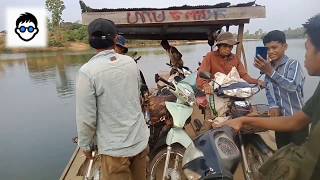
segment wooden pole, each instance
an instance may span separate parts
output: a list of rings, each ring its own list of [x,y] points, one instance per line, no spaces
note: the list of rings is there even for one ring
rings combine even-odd
[[[238,30],[238,32],[237,41],[240,42],[237,46],[236,53],[237,57],[241,60],[241,54],[243,46],[242,42],[243,42],[244,25],[245,24],[240,24]],[[244,59],[245,68],[247,69],[246,63],[247,64],[246,60]]]
[[[243,43],[242,44],[242,50],[241,48],[243,60],[245,69],[248,70],[247,67],[247,63],[246,59],[245,50]]]

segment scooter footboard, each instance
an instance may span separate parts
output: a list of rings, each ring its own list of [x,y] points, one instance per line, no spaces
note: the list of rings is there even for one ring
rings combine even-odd
[[[243,136],[245,143],[246,144],[250,143],[252,144],[256,147],[263,153],[267,155],[271,155],[273,151],[272,148],[269,147],[260,135],[256,134],[245,134],[247,135],[243,135]]]

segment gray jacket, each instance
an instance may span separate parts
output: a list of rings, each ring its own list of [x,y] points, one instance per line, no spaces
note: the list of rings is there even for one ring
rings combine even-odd
[[[103,154],[118,157],[128,157],[133,156],[141,152],[147,147],[149,136],[149,132],[141,109],[139,97],[139,72],[136,64],[132,58],[128,56],[117,54],[112,50],[105,50],[92,57],[89,62],[85,64],[80,68],[77,82],[76,95],[76,117],[78,136],[78,145],[84,150],[89,150],[90,145],[93,141],[93,137],[96,135],[99,154]]]

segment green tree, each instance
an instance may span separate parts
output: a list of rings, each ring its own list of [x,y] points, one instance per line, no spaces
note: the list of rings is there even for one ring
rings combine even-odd
[[[47,10],[51,13],[51,18],[52,26],[57,27],[59,27],[61,22],[62,22],[62,12],[65,8],[64,3],[62,0],[46,0],[46,2],[45,2]]]

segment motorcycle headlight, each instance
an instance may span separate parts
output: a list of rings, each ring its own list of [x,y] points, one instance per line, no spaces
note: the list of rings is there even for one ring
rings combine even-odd
[[[201,177],[202,176],[197,173],[193,171],[188,169],[184,169],[183,172],[184,170],[184,174],[188,180],[199,180]]]
[[[230,159],[238,157],[240,154],[240,153],[237,147],[233,141],[228,137],[224,134],[221,134],[215,139],[215,143],[218,148],[217,148],[220,155],[222,159]]]
[[[184,102],[189,104],[192,107],[195,102],[195,96],[191,86],[187,84],[183,83],[178,83],[177,88],[175,94],[177,94],[179,99],[180,99]]]

